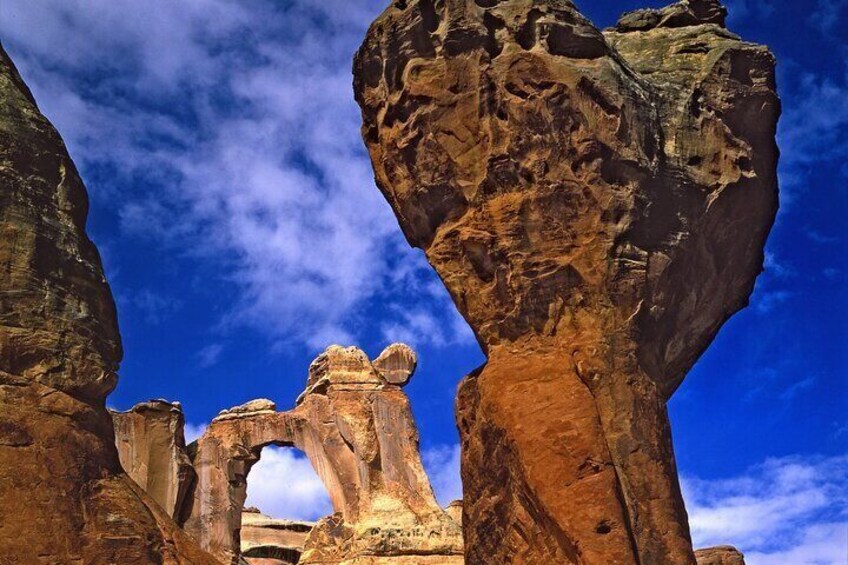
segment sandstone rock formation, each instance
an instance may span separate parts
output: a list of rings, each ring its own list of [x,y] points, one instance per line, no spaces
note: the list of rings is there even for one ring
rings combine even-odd
[[[308,522],[274,519],[263,514],[255,509],[244,509],[242,514],[241,535],[241,556],[250,565],[296,565],[300,558],[308,535],[316,523]]]
[[[712,548],[702,549],[695,551],[697,565],[745,565],[744,555],[735,548],[730,546],[720,546]]]
[[[123,468],[131,478],[149,494],[179,525],[188,517],[183,515],[187,498],[195,483],[196,474],[186,450],[184,435],[185,420],[180,404],[158,399],[138,404],[126,412],[112,412],[112,417],[120,461]]]
[[[461,525],[462,521],[463,504],[462,500],[455,500],[448,505],[445,510],[448,515],[458,524]]]
[[[423,249],[487,354],[488,362],[463,381],[456,401],[461,438],[467,564],[695,564],[674,458],[665,404],[724,322],[746,304],[763,264],[763,247],[777,210],[775,127],[779,112],[772,55],[764,47],[744,42],[724,28],[724,8],[715,0],[684,0],[665,9],[627,14],[615,29],[601,33],[566,0],[395,0],[372,25],[354,63],[355,93],[363,115],[363,133],[380,189],[390,203],[410,244]]]
[[[3,518],[0,522],[1,561],[11,563],[85,563],[90,564],[213,563],[120,468],[111,420],[103,401],[116,384],[116,373],[122,354],[113,300],[102,270],[99,254],[85,232],[88,203],[85,188],[58,133],[39,111],[33,97],[4,50],[0,46],[0,506]]]
[[[417,432],[407,398],[398,384],[406,384],[415,368],[415,353],[405,345],[392,345],[379,358],[378,369],[359,348],[330,347],[311,364],[306,390],[293,410],[279,413],[271,401],[256,401],[225,411],[215,418],[194,447],[193,464],[199,476],[186,529],[224,563],[237,563],[248,474],[266,445],[293,446],[304,452],[327,488],[336,513],[320,521],[309,534],[299,562],[304,565],[324,563],[354,565],[407,564],[458,565],[462,563],[461,529],[437,504],[420,459]]]

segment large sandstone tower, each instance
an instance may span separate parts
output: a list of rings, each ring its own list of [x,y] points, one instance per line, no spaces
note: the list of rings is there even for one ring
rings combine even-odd
[[[122,353],[113,300],[102,270],[99,254],[85,232],[88,201],[85,188],[57,132],[39,111],[32,96],[4,50],[0,46],[0,510],[0,562],[19,564],[124,564],[173,563],[214,564],[213,560],[196,546],[121,469],[105,399],[114,386]]]
[[[466,559],[468,565],[516,564],[679,565],[695,563],[674,460],[666,403],[725,321],[746,304],[763,263],[763,247],[777,210],[775,127],[779,113],[772,56],[765,47],[743,42],[724,27],[725,9],[715,0],[684,0],[667,8],[626,14],[615,28],[601,33],[567,0],[395,0],[372,25],[354,63],[355,92],[363,114],[363,134],[379,184],[411,245],[422,248],[476,334],[489,361],[462,382],[457,401],[457,420],[462,438]]]

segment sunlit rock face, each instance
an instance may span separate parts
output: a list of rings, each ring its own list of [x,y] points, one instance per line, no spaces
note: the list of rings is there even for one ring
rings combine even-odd
[[[265,515],[255,508],[246,508],[242,513],[240,537],[241,558],[250,565],[296,565],[299,561],[308,535],[314,526],[315,522],[309,522],[275,519]]]
[[[686,515],[680,492],[665,404],[726,320],[745,305],[762,268],[764,244],[777,210],[775,129],[779,113],[772,56],[765,47],[743,42],[724,28],[725,9],[715,0],[692,0],[624,16],[615,28],[601,33],[567,0],[395,0],[370,28],[354,62],[354,87],[377,183],[391,205],[410,244],[423,249],[487,354],[488,362],[463,381],[457,399],[457,420],[461,435],[467,563],[695,564]]]
[[[180,404],[158,399],[138,404],[127,412],[111,412],[121,465],[130,477],[140,486],[178,523],[182,524],[187,517],[183,515],[187,498],[195,485],[196,474],[187,453],[184,436],[184,417]]]
[[[744,555],[735,548],[730,546],[721,546],[717,547],[697,550],[695,554],[697,565],[745,565]]]
[[[311,364],[305,390],[292,410],[280,413],[270,400],[258,400],[222,412],[190,450],[198,479],[185,528],[209,551],[225,563],[238,563],[242,537],[242,509],[246,499],[249,470],[259,459],[263,446],[294,446],[306,454],[326,488],[336,513],[322,520],[306,536],[299,559],[300,564],[408,564],[457,565],[462,564],[461,528],[439,507],[421,462],[417,431],[407,397],[401,388],[414,373],[416,356],[406,345],[394,344],[373,362],[356,347],[331,346]],[[286,477],[280,477],[280,488],[285,488]]]
[[[88,207],[87,192],[59,135],[42,114],[5,51],[0,46],[0,509],[0,545],[3,561],[11,563],[177,563],[210,564],[215,562],[188,539],[150,497],[121,471],[111,420],[105,406],[105,398],[113,388],[122,354],[113,299],[104,276],[98,251],[84,232]]]

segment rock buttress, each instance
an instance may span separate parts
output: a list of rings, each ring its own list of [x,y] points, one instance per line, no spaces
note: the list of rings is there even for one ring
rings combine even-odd
[[[135,405],[131,410],[124,412],[111,412],[120,462],[127,474],[153,498],[179,525],[187,519],[187,503],[196,481],[196,475],[186,448],[184,434],[185,420],[180,404],[159,400],[153,400]]]
[[[354,61],[354,90],[363,115],[363,133],[379,187],[390,203],[409,242],[425,251],[487,355],[487,363],[463,381],[457,399],[457,421],[461,436],[467,564],[695,564],[679,483],[665,404],[725,321],[746,304],[763,264],[763,247],[777,210],[775,128],[780,109],[774,85],[774,61],[767,48],[743,42],[723,28],[725,10],[716,0],[693,0],[625,16],[614,30],[598,32],[568,0],[396,0],[372,25]]]
[[[117,368],[122,356],[113,299],[102,270],[99,254],[85,232],[88,203],[85,188],[57,132],[39,111],[32,96],[5,51],[0,46],[0,505],[5,519],[0,520],[0,546],[3,560],[13,563],[110,563],[133,564],[162,563],[216,563],[193,543],[121,469],[105,398],[115,385]]]

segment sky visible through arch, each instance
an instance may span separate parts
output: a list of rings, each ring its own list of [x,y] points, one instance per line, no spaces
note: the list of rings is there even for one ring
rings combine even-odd
[[[45,113],[60,130],[88,186],[92,202],[89,231],[101,251],[118,305],[126,356],[111,405],[121,410],[153,397],[182,401],[193,435],[220,410],[262,396],[286,409],[303,389],[309,362],[329,343],[357,344],[374,357],[391,341],[406,341],[418,350],[421,369],[407,388],[421,433],[423,457],[442,501],[459,496],[457,436],[453,421],[453,399],[458,380],[484,360],[473,337],[419,251],[409,249],[387,204],[374,186],[351,89],[350,60],[367,27],[389,0],[146,0],[4,0],[0,6],[0,36]],[[848,438],[846,280],[848,189],[848,0],[732,0],[729,26],[747,39],[768,44],[777,53],[784,114],[780,125],[782,209],[767,249],[767,267],[749,307],[727,324],[670,404],[677,456],[696,544],[734,543],[745,551],[750,565],[848,563]],[[304,460],[286,451],[268,451],[250,477],[250,503],[284,517],[316,517],[327,509]],[[631,0],[584,0],[577,5],[601,27],[612,24],[620,12],[663,2]]]

